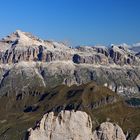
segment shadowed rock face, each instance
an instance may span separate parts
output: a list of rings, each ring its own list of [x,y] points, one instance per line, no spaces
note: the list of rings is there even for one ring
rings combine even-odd
[[[29,136],[28,140],[71,140],[71,139],[74,140],[126,140],[126,138],[122,130],[118,125],[107,122],[103,123],[94,131],[93,131],[91,118],[85,112],[77,111],[76,112],[72,111],[62,111],[57,115],[59,116],[55,116],[53,112],[51,112],[47,114],[45,114],[41,120],[36,126],[34,129],[30,128],[29,131]]]

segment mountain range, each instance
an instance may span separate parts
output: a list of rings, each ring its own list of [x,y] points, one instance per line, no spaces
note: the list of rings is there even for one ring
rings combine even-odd
[[[60,114],[68,121],[63,124],[70,128],[64,135],[71,134],[76,136],[70,139],[80,140],[77,135],[82,135],[82,131],[78,131],[78,133],[73,134],[70,125],[76,125],[78,115],[77,111],[84,112],[81,114],[87,113],[87,117],[85,114],[85,122],[87,122],[88,114],[91,118],[92,124],[93,126],[89,128],[94,130],[94,134],[88,131],[86,132],[91,135],[90,139],[101,140],[118,140],[117,136],[123,140],[125,139],[132,140],[136,138],[140,132],[140,120],[139,122],[140,111],[140,49],[138,44],[132,47],[125,44],[119,45],[110,45],[109,47],[103,46],[86,46],[70,47],[66,44],[62,42],[43,40],[31,34],[17,30],[17,31],[0,40],[0,109],[1,113],[0,120],[0,139],[13,140],[25,139],[26,140],[40,140],[35,138],[36,136],[41,137],[42,133],[48,133],[47,129],[43,130],[41,125],[27,131],[27,129],[32,127],[41,119],[44,114],[53,116],[49,118],[54,118],[58,115],[58,122]],[[102,124],[106,124],[105,127],[109,126],[113,129],[111,137],[108,130],[102,139],[101,135],[98,138],[98,128],[101,128]],[[55,136],[51,138],[50,134],[47,134],[46,138],[41,140],[55,140]],[[65,129],[62,124],[55,123],[56,128]],[[74,114],[74,122],[69,119],[69,113]],[[43,121],[46,126],[54,124],[48,124],[48,121]],[[51,128],[56,134],[61,132]],[[69,112],[68,115],[65,116],[65,110]],[[81,122],[81,126],[85,129],[85,125]],[[113,127],[113,123],[117,125],[117,127]],[[122,135],[117,134],[118,130]],[[39,127],[40,131],[35,129]],[[60,135],[58,140],[61,140]],[[104,138],[109,136],[109,139]]]
[[[135,53],[131,50],[125,46],[113,46],[109,47],[101,46],[92,47],[88,46],[80,46],[75,48],[71,48],[67,47],[64,43],[42,40],[34,36],[29,33],[22,32],[18,30],[17,31],[8,36],[4,38],[0,41],[0,65],[1,63],[0,72],[0,80],[1,78],[0,86],[0,90],[1,94],[6,91],[8,95],[10,90],[15,90],[18,92],[22,92],[32,87],[33,82],[26,82],[26,79],[30,81],[35,78],[38,79],[36,83],[39,87],[46,86],[56,86],[60,84],[65,84],[69,85],[86,83],[87,82],[94,81],[99,84],[104,85],[108,87],[114,91],[119,93],[125,96],[134,96],[139,93],[139,87],[140,83],[139,78],[140,78],[139,69],[139,65],[140,61],[139,56],[139,52]],[[16,83],[16,89],[14,88]],[[16,79],[13,78],[16,77]],[[24,84],[24,86],[21,85]]]

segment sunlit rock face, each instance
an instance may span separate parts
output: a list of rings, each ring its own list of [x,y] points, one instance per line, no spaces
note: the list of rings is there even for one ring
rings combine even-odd
[[[108,122],[105,122],[101,124],[98,129],[94,131],[94,139],[97,140],[126,140],[126,138],[122,130],[118,125]]]
[[[93,136],[92,131],[92,124],[91,119],[86,113],[79,111],[76,112],[72,111],[73,112],[67,111],[63,111],[59,113],[58,116],[55,116],[53,112],[44,115],[42,119],[38,125],[34,130],[32,129],[29,130],[30,132],[29,140],[67,140],[73,139],[76,140],[81,140],[92,139]]]
[[[138,65],[139,63],[139,57],[136,55],[125,46],[117,45],[119,46],[112,45],[111,47],[99,46],[89,47],[91,46],[82,46],[74,48],[71,48],[67,45],[63,43],[59,42],[49,41],[43,40],[37,37],[36,37],[29,33],[23,32],[19,30],[17,30],[17,31],[8,36],[4,38],[0,41],[0,62],[5,64],[6,63],[17,63],[21,61],[37,61],[48,62],[57,60],[70,60],[77,64],[81,63],[92,64],[98,64],[102,65],[113,64],[124,66],[122,65]]]
[[[55,60],[64,60],[70,59],[70,53],[66,51],[70,49],[65,45],[62,43],[47,41],[42,40],[34,36],[29,33],[22,32],[19,30],[17,30],[17,31],[8,36],[0,41],[0,48],[1,46],[0,55],[0,62],[5,64],[8,63],[17,63],[21,61],[38,61],[47,62]]]
[[[60,42],[50,41],[43,40],[28,33],[17,30],[17,31],[6,37],[0,40],[0,95],[11,92],[13,90],[17,92],[23,92],[29,88],[31,89],[38,86],[41,87],[47,86],[49,87],[56,86],[62,84],[70,85],[77,84],[77,85],[88,82],[93,81],[101,85],[104,85],[121,95],[124,96],[132,97],[136,95],[140,95],[140,66],[139,68],[140,61],[139,54],[132,51],[128,49],[126,45],[111,45],[110,47],[100,46],[81,46],[73,48],[70,47],[64,43]],[[39,79],[37,83],[32,83],[29,81],[34,81],[34,79]]]
[[[44,115],[40,122],[34,129],[30,128],[29,131],[29,136],[28,140],[72,140],[126,140],[126,138],[122,130],[118,125],[107,122],[101,124],[97,130],[93,131],[93,128],[91,118],[85,112],[79,111],[73,112],[75,111],[62,111],[57,115],[59,116],[55,116],[53,112],[51,112],[49,113]]]

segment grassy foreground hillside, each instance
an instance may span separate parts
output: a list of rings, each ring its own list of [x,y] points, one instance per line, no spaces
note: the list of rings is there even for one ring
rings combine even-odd
[[[0,120],[0,140],[21,140],[26,139],[27,129],[34,126],[36,122],[40,120],[43,114],[50,111],[54,111],[56,114],[62,110],[81,110],[87,112],[91,116],[95,129],[101,122],[108,121],[114,122],[120,125],[126,134],[128,132],[131,138],[136,136],[140,131],[140,123],[139,119],[140,113],[140,108],[136,108],[128,106],[126,102],[115,93],[105,87],[99,86],[92,82],[85,84],[78,86],[74,85],[70,87],[63,85],[58,86],[54,88],[50,88],[44,89],[45,88],[37,89],[38,88],[33,89],[29,89],[29,91],[25,93],[21,93],[17,94],[12,93],[9,95],[5,95],[0,98],[0,113],[1,111]]]

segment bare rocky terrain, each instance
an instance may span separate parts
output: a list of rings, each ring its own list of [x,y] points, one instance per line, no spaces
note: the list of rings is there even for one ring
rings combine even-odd
[[[102,123],[94,132],[93,130],[91,118],[85,112],[77,111],[76,112],[72,111],[63,111],[59,113],[58,116],[54,116],[54,113],[52,112],[49,113],[44,115],[40,123],[34,129],[29,129],[29,140],[68,140],[72,139],[77,140],[102,140],[100,139],[107,140],[126,140],[125,134],[124,134],[122,130],[118,125],[108,122]]]
[[[69,85],[86,83],[94,80],[97,84],[106,86],[121,95],[127,97],[135,97],[140,96],[140,91],[139,93],[140,85],[140,66],[139,68],[140,59],[137,52],[132,51],[132,48],[129,49],[126,45],[111,45],[110,47],[100,46],[81,46],[72,48],[60,42],[42,40],[34,36],[29,33],[22,32],[18,29],[17,31],[6,37],[0,40],[0,46],[0,94],[10,94],[11,90],[13,90],[18,93],[19,92],[23,92],[35,86],[33,85],[38,85],[37,87],[47,86],[48,87],[56,86],[62,84]],[[36,81],[32,79],[38,79],[35,83],[31,81],[34,81]]]
[[[85,136],[89,135],[89,140],[116,140],[123,139],[132,140],[139,139],[140,129],[140,123],[139,119],[140,113],[140,62],[139,48],[128,46],[124,44],[120,45],[100,46],[85,46],[71,47],[62,42],[43,40],[28,33],[17,30],[17,31],[0,40],[0,113],[0,140],[17,140],[22,139],[39,140],[42,136],[42,140],[61,140],[62,135],[56,136],[61,130],[65,130],[64,136],[70,134],[67,139],[74,139],[79,140],[79,136],[82,137],[81,140],[85,140]],[[49,128],[48,126],[54,126],[53,129],[54,133],[50,133],[45,136]],[[84,117],[82,124],[79,118],[79,114]],[[44,120],[45,119],[43,127],[39,124],[40,120]],[[86,133],[85,135],[79,127],[82,126]],[[47,121],[47,119],[54,119],[54,122]],[[35,125],[35,127],[28,132],[27,130]],[[73,133],[72,129],[77,130],[77,133]],[[87,128],[87,122],[91,121]],[[61,126],[61,121],[65,125]],[[77,125],[73,129],[73,125]],[[58,117],[62,115],[62,118]]]

